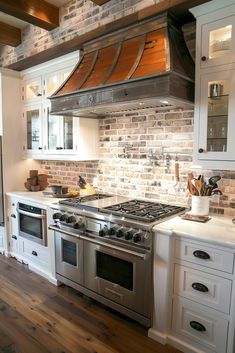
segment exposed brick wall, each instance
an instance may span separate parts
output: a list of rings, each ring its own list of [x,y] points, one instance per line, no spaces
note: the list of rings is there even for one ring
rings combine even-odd
[[[22,32],[22,44],[15,48],[7,46],[2,46],[0,54],[0,65],[5,66],[25,58],[57,45],[99,27],[101,25],[103,25],[133,13],[164,0],[112,0],[100,7],[89,0],[73,0],[60,8],[60,27],[49,32],[32,25],[27,25]]]
[[[78,175],[82,174],[90,183],[96,177],[99,190],[131,197],[146,198],[166,202],[175,202],[183,204],[191,203],[187,188],[187,174],[192,163],[193,133],[193,111],[171,111],[163,113],[152,111],[145,112],[140,110],[135,112],[113,116],[108,116],[100,120],[100,146],[101,160],[94,162],[58,162],[42,161],[42,168],[52,176],[51,183],[58,183],[68,185],[74,188],[78,186]],[[218,184],[224,195],[221,199],[220,204],[212,204],[212,211],[216,213],[224,213],[228,215],[235,215],[235,171],[218,171],[204,170],[203,174],[207,177],[217,174],[221,175],[222,179]],[[176,183],[174,176],[176,158],[180,167],[180,182]]]

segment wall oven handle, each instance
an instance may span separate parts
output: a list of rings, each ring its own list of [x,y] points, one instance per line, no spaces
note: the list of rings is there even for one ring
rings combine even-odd
[[[25,211],[18,208],[16,209],[19,214],[21,214],[35,218],[39,219],[43,219],[47,216],[44,214],[37,214]]]
[[[81,234],[80,239],[86,240],[94,244],[98,245],[115,250],[140,258],[145,261],[148,254],[146,253],[143,254],[143,253],[136,252],[131,250],[119,247],[112,244],[108,244],[95,239],[92,239],[88,237],[82,235]]]

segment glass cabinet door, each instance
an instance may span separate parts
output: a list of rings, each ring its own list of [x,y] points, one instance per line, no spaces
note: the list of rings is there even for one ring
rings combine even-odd
[[[231,16],[215,21],[211,22],[202,26],[202,36],[201,59],[201,68],[210,66],[223,64],[235,61],[235,16]]]
[[[63,116],[62,119],[63,128],[62,126],[63,136],[63,149],[68,150],[73,150],[74,146],[74,142],[73,133],[74,129],[73,128],[73,120],[74,118],[70,116]]]
[[[29,151],[35,151],[39,152],[42,151],[42,127],[41,110],[41,106],[33,106],[35,107],[30,107],[26,109],[24,114],[26,122],[26,144],[25,148]]]
[[[38,77],[24,81],[23,88],[23,100],[26,101],[30,102],[31,101],[38,100],[43,94],[42,90],[41,77]]]
[[[64,70],[60,70],[51,74],[45,75],[44,80],[44,86],[45,96],[46,98],[52,95],[60,86],[66,79],[69,75],[72,70],[72,68]]]
[[[202,76],[201,87],[200,121],[199,128],[199,159],[208,159],[227,160],[231,159],[234,154],[234,139],[233,134],[235,127],[235,120],[232,115],[235,108],[235,90],[234,86],[235,70],[231,71],[223,71]]]
[[[59,117],[57,116],[53,116],[49,114],[48,113],[47,126],[47,133],[48,131],[47,140],[48,141],[47,148],[49,150],[58,150],[60,147],[60,130]]]

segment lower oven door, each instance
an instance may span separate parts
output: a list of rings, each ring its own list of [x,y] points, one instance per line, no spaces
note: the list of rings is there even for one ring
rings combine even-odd
[[[63,277],[72,281],[78,284],[83,285],[83,241],[73,236],[68,235],[55,230],[54,234],[55,238],[55,249],[56,273]]]
[[[122,250],[112,249],[112,247],[94,244],[96,242],[84,241],[84,257],[85,261],[84,265],[85,281],[84,286],[115,302],[149,318],[151,317],[151,295],[152,291],[151,282],[152,275],[151,264],[151,257],[150,253],[143,254],[133,251],[127,252],[126,249]]]

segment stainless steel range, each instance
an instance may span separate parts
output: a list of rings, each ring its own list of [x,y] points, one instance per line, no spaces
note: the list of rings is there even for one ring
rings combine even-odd
[[[101,194],[61,200],[55,208],[53,216],[54,222],[49,228],[54,230],[56,255],[56,276],[58,280],[75,288],[87,295],[138,321],[148,327],[151,323],[153,283],[152,278],[152,248],[153,238],[152,227],[161,220],[183,212],[186,208],[140,200],[134,200],[124,197]]]

